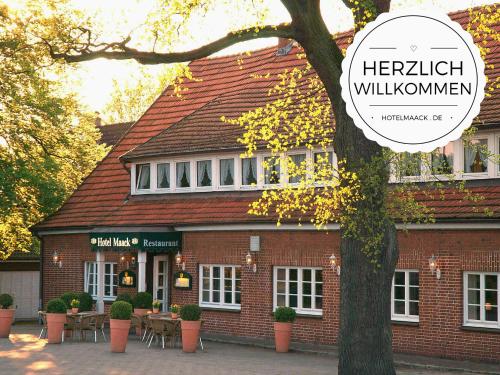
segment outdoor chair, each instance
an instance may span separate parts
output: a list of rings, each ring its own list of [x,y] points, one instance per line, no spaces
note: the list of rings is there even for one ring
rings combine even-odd
[[[141,341],[146,341],[146,343],[148,343],[150,338],[151,338],[152,332],[151,319],[149,318],[160,317],[160,315],[158,314],[149,314],[141,317],[143,322],[144,327],[144,333]]]
[[[177,324],[174,321],[156,319],[152,319],[151,322],[152,331],[152,335],[149,342],[148,347],[151,345],[153,338],[161,337],[162,343],[162,348],[165,349],[165,340],[167,337],[170,341],[170,346],[173,347],[175,342],[176,332],[176,328]]]
[[[62,333],[62,342],[64,342],[66,337],[67,332],[71,332],[71,337],[75,337],[76,333],[79,329],[79,326],[78,317],[69,315],[68,314],[66,318],[66,322],[64,325],[64,329]]]
[[[80,323],[80,332],[82,340],[87,331],[94,332],[94,340],[97,344],[97,334],[99,330],[103,337],[103,339],[106,343],[106,337],[104,331],[104,322],[107,314],[96,314],[94,315],[90,315],[82,316]]]
[[[39,339],[45,338],[47,335],[47,327],[46,312],[42,311],[39,311],[38,313],[41,324],[42,324],[42,328],[39,335]]]

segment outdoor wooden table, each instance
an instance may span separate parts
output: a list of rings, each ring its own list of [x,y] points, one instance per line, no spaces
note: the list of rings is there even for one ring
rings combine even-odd
[[[67,312],[67,323],[72,325],[73,328],[71,330],[67,329],[65,329],[65,335],[69,336],[70,337],[78,331],[80,332],[80,324],[79,326],[80,321],[83,316],[95,315],[99,314],[95,311],[91,311],[87,312],[79,312],[77,313]]]

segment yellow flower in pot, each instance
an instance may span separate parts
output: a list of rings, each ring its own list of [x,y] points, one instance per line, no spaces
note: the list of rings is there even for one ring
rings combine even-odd
[[[159,313],[159,310],[161,306],[161,301],[157,300],[154,300],[152,304],[153,312],[154,314]]]
[[[170,310],[172,319],[177,319],[180,309],[180,305],[176,304],[172,304],[170,307]]]
[[[80,301],[77,299],[73,299],[70,304],[71,306],[71,311],[73,314],[77,314],[79,310],[80,305]]]

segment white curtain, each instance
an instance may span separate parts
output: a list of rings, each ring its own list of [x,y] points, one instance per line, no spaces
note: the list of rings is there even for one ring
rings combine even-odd
[[[306,154],[298,154],[294,155],[291,155],[290,157],[294,165],[295,166],[294,171],[296,171],[301,168],[301,164],[303,163],[306,158]],[[296,175],[289,177],[289,182],[292,183],[298,183],[302,180],[300,179],[304,176],[298,175],[297,176],[295,172],[294,174]]]
[[[162,164],[158,164],[157,167],[157,187],[160,188],[169,188],[170,186],[170,173],[169,175],[170,168],[170,164],[168,163],[164,163]]]
[[[469,173],[479,173],[487,170],[487,155],[483,149],[487,144],[487,140],[483,139],[471,142],[473,143],[469,146],[464,146],[464,172]],[[476,159],[478,155],[481,162],[482,166],[481,170],[473,170],[474,163],[477,163]]]
[[[280,179],[280,162],[279,157],[266,157],[265,160],[268,165],[266,169],[265,178],[265,184],[278,184]]]
[[[203,161],[198,161],[197,164],[197,186],[203,187],[206,186],[211,186],[212,184],[212,174],[211,161],[209,160],[205,160]]]
[[[256,158],[248,158],[246,159],[242,159],[242,183],[243,185],[247,185],[256,184],[257,182],[257,177],[256,169],[257,167]]]
[[[176,186],[180,188],[189,187],[190,187],[190,163],[188,162],[180,162],[176,164]]]
[[[141,164],[143,165],[138,165],[138,179],[137,188],[140,189],[149,189],[150,185],[150,165],[148,164]]]
[[[229,186],[234,185],[234,159],[221,159],[220,162],[220,185],[223,186]]]

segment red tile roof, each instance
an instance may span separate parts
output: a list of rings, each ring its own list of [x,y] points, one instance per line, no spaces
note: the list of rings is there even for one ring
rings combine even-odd
[[[163,195],[149,196],[130,196],[130,175],[126,167],[118,158],[134,149],[143,153],[157,152],[179,152],[186,148],[188,152],[199,151],[235,147],[235,139],[242,130],[220,123],[220,115],[230,116],[264,103],[269,97],[263,94],[269,85],[269,80],[256,79],[251,76],[255,73],[276,73],[304,64],[304,60],[297,59],[296,48],[287,56],[275,56],[276,48],[272,47],[252,52],[250,56],[242,55],[203,59],[191,62],[190,67],[196,80],[185,80],[186,91],[181,99],[175,96],[170,86],[130,129],[60,209],[34,228],[38,229],[124,225],[189,224],[206,224],[267,221],[272,219],[255,217],[247,214],[248,204],[258,195],[247,192]],[[428,205],[436,208],[436,217],[446,219],[458,218],[463,219],[485,216],[472,209],[471,204],[465,204],[450,192],[445,201],[428,201]],[[482,122],[500,124],[500,97],[498,91],[483,102],[480,118]],[[496,218],[500,217],[500,186],[474,188],[488,196],[481,204],[490,206]],[[488,58],[490,62],[500,64],[500,45],[492,44]],[[468,12],[464,11],[451,15],[463,25],[467,24]],[[339,45],[346,46],[351,33],[344,33],[338,37]],[[487,72],[491,78],[497,76],[500,70]]]

